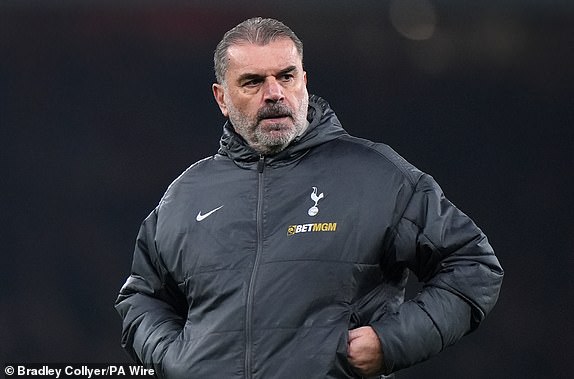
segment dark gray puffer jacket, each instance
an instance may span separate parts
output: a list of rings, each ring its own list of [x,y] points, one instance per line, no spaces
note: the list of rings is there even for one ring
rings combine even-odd
[[[388,146],[349,136],[325,101],[311,95],[307,131],[282,152],[273,156],[258,156],[226,123],[218,154],[195,163],[171,184],[155,210],[143,222],[137,240],[131,274],[121,290],[115,306],[123,319],[122,345],[138,360],[155,369],[160,378],[357,378],[347,360],[347,329],[370,324],[381,339],[388,374],[436,354],[478,326],[497,301],[503,272],[482,230],[447,200],[434,180],[405,161]],[[404,289],[409,269],[426,285],[417,298],[404,302]]]

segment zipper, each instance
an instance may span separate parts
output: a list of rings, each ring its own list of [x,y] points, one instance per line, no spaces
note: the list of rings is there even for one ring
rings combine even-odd
[[[263,230],[262,223],[264,184],[264,177],[265,157],[261,155],[257,164],[258,178],[258,192],[257,205],[256,222],[257,234],[256,255],[250,279],[249,284],[246,302],[245,323],[245,378],[252,378],[252,319],[254,290],[262,249]]]

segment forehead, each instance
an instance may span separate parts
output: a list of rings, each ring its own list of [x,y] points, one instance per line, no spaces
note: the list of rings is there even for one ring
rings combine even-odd
[[[247,72],[254,73],[268,73],[282,70],[286,67],[291,66],[302,68],[302,60],[293,42],[287,38],[282,38],[265,45],[260,45],[248,43],[231,45],[228,50],[228,74],[235,75],[240,75]]]

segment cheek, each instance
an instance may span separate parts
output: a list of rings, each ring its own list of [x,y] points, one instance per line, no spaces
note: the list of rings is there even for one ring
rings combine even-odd
[[[232,117],[239,118],[247,122],[254,122],[257,116],[258,109],[256,106],[246,103],[240,103],[238,104],[232,104],[228,110]]]
[[[260,104],[254,101],[249,101],[239,105],[238,110],[244,115],[249,118],[251,118],[255,117],[260,108]]]

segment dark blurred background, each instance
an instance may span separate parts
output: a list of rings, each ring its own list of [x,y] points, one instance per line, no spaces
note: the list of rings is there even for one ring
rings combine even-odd
[[[479,330],[431,360],[401,373],[398,378],[574,378],[573,320],[574,227],[571,218],[573,210],[574,1],[460,1],[416,0],[368,1],[203,1],[0,1],[0,163],[1,167],[0,362],[129,362],[119,345],[121,322],[113,307],[117,292],[129,273],[134,241],[140,222],[155,206],[169,183],[193,162],[216,152],[223,119],[211,95],[213,50],[224,32],[247,17],[264,16],[282,19],[304,41],[310,92],[328,99],[349,133],[388,143],[419,168],[435,176],[450,199],[473,218],[488,235],[507,273],[499,303]]]

